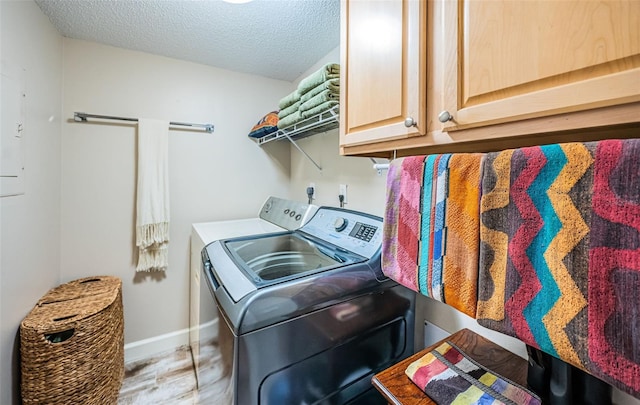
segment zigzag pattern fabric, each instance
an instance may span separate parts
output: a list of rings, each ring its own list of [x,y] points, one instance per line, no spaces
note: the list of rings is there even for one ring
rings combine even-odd
[[[478,321],[483,326],[510,335],[576,366],[637,397],[640,393],[640,139],[550,145],[489,153],[486,158],[482,181],[479,276]]]
[[[444,155],[416,156],[397,159],[391,162],[387,178],[387,200],[383,233],[382,258],[382,269],[385,274],[399,283],[426,296],[448,304],[471,317],[476,317],[479,244],[479,207],[481,170],[483,154],[446,154]]]

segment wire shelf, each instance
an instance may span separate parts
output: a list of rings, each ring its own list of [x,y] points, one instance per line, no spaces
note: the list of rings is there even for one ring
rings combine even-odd
[[[302,139],[308,136],[328,131],[339,127],[339,104],[330,109],[296,123],[287,127],[279,129],[275,132],[258,139],[258,144],[261,145],[273,141],[284,139]]]

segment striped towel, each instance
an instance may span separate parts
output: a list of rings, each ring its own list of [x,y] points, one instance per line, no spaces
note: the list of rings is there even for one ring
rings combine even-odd
[[[483,154],[446,154],[442,155],[419,156],[397,159],[391,162],[387,179],[387,199],[382,251],[382,266],[384,274],[405,286],[424,295],[448,304],[470,316],[475,318],[477,295],[479,221],[480,173]]]
[[[383,228],[382,259],[382,269],[385,274],[399,283],[416,291],[416,281],[418,257],[420,214],[420,192],[424,166],[424,155],[393,160],[390,164],[387,179],[387,200]]]
[[[437,404],[446,405],[452,404],[479,405],[541,405],[541,400],[537,395],[525,388],[487,369],[469,357],[452,343],[445,342],[408,366],[405,373],[410,379],[415,384]]]
[[[477,302],[477,289],[479,246],[479,211],[481,171],[483,154],[453,154],[449,161],[448,180],[449,184],[446,205],[445,223],[447,227],[444,262],[444,267],[442,275],[445,302],[464,313],[475,318]]]
[[[547,145],[487,154],[483,176],[483,193],[480,206],[482,226],[481,231],[478,320],[481,325],[518,338],[528,344],[582,369],[636,397],[640,397],[640,139]]]

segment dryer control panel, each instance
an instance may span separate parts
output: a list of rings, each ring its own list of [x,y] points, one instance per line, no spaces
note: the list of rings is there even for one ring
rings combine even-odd
[[[271,196],[265,202],[260,210],[259,217],[276,225],[288,230],[294,230],[299,228],[309,220],[317,210],[317,206],[310,204],[306,204],[296,201],[283,199]]]
[[[320,207],[317,212],[306,225],[301,228],[301,231],[330,243],[338,247],[367,258],[372,258],[380,248],[382,241],[382,227],[383,223],[382,218],[354,211],[330,207]]]

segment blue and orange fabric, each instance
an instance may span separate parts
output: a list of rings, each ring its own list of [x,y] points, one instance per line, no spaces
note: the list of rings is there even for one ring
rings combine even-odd
[[[261,138],[277,131],[278,129],[278,122],[279,120],[277,111],[273,111],[268,113],[263,117],[253,126],[248,135],[249,137],[256,138]]]
[[[640,397],[640,139],[548,145],[487,153],[482,181],[479,275],[478,322],[483,326],[510,335],[580,368],[635,396]]]
[[[450,342],[445,342],[419,359],[409,365],[405,372],[412,382],[420,388],[436,403],[442,405],[496,405],[503,404],[514,405],[538,405],[542,403],[539,397],[527,389],[485,368],[470,358],[462,351]]]

